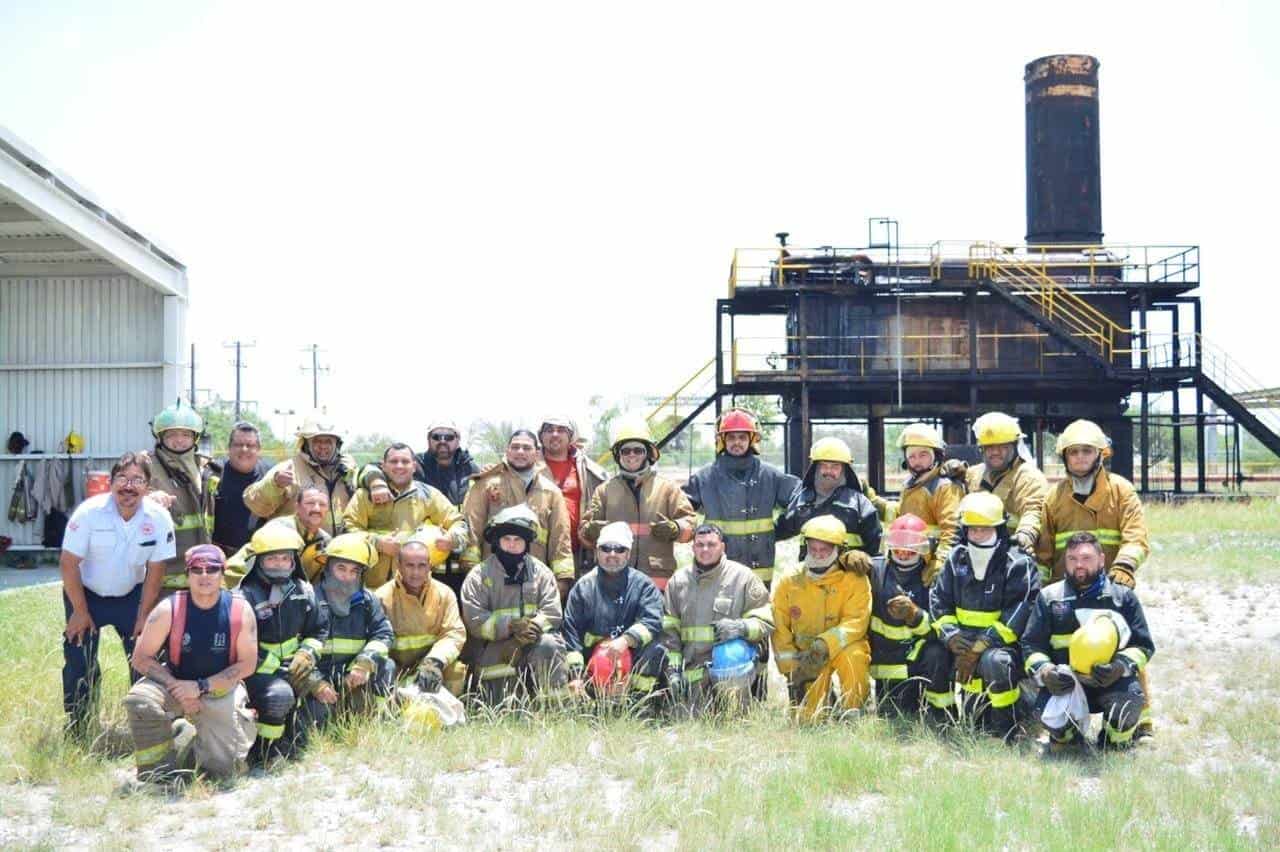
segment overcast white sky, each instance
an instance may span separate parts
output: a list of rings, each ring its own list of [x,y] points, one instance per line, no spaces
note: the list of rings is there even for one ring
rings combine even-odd
[[[387,431],[417,442],[432,416],[534,418],[552,409],[584,414],[589,396],[666,392],[713,354],[713,311],[735,246],[769,245],[776,230],[790,230],[797,245],[862,245],[869,215],[901,219],[903,242],[987,238],[1019,242],[1024,234],[1023,65],[1034,57],[1057,52],[1089,52],[1101,60],[1103,222],[1108,242],[1199,243],[1203,250],[1206,336],[1225,344],[1263,379],[1280,384],[1272,343],[1277,322],[1274,210],[1280,190],[1276,155],[1280,116],[1277,4],[1070,3],[1062,4],[365,3],[25,2],[1,0],[0,87],[3,123],[188,264],[193,294],[188,331],[205,363],[198,385],[233,392],[223,341],[255,338],[244,393],[264,410],[310,407],[310,387],[298,348],[317,341],[335,369],[322,379],[322,400],[352,431]]]

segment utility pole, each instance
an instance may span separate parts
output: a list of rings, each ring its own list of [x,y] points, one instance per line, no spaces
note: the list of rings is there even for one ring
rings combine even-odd
[[[288,442],[287,435],[287,428],[288,418],[296,414],[294,409],[278,409],[274,409],[274,414],[282,417],[282,426],[281,439],[287,446]]]
[[[320,365],[318,356],[321,351],[317,344],[313,344],[300,351],[311,353],[311,363],[310,367],[305,366],[299,367],[302,372],[309,372],[312,374],[313,388],[313,409],[319,410],[318,395],[318,377],[321,372],[327,373],[331,371],[329,367]]]
[[[235,360],[227,362],[235,367],[234,417],[239,420],[241,416],[241,369],[248,366],[242,359],[242,348],[251,348],[256,346],[256,341],[244,342],[239,339],[232,342],[223,344],[224,348],[233,348],[235,352]]]
[[[190,382],[189,401],[192,407],[195,407],[196,387],[196,369],[195,346],[194,341],[190,346]]]

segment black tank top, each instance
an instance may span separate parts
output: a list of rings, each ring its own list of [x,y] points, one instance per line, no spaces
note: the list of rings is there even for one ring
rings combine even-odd
[[[231,623],[231,607],[233,598],[231,592],[223,590],[214,606],[208,609],[201,609],[188,597],[186,608],[186,621],[184,634],[181,638],[182,646],[180,664],[171,667],[174,676],[181,680],[193,680],[210,677],[228,668],[230,663]]]

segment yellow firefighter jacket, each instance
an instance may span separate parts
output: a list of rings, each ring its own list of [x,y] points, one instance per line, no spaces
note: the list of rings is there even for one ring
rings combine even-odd
[[[451,589],[439,581],[429,578],[419,595],[411,595],[398,576],[376,590],[375,595],[382,605],[392,625],[395,634],[390,653],[400,677],[414,677],[421,662],[428,657],[434,658],[447,668],[458,660],[466,641],[466,630],[461,617],[456,597]]]
[[[388,479],[386,484],[394,497],[391,502],[378,505],[373,502],[369,491],[363,487],[358,488],[344,510],[343,519],[346,531],[364,532],[380,536],[406,537],[424,524],[434,524],[447,533],[454,543],[454,551],[460,551],[466,547],[470,540],[466,523],[459,512],[440,491],[425,483],[414,480],[402,491],[398,493]],[[378,563],[366,572],[364,580],[366,587],[378,590],[394,577],[398,562],[397,558],[380,552]]]
[[[803,569],[784,575],[776,586],[772,606],[775,631],[771,637],[779,672],[789,675],[795,667],[797,657],[816,641],[824,641],[827,646],[829,659],[833,660],[848,647],[860,648],[869,660],[870,648],[867,632],[871,615],[872,597],[869,579],[833,566],[821,577],[816,579]]]
[[[340,533],[343,512],[356,487],[357,465],[352,457],[341,453],[334,463],[318,468],[302,450],[294,456],[272,467],[265,476],[245,489],[244,502],[255,515],[267,519],[292,515],[295,510],[297,496],[303,488],[316,485],[327,493],[330,501],[329,514],[325,524],[326,531],[333,535]],[[295,481],[286,488],[281,488],[275,481],[275,474],[286,467],[292,470]]]
[[[918,477],[913,476],[904,483],[897,505],[897,515],[914,514],[925,522],[931,546],[930,556],[923,569],[922,580],[927,587],[939,571],[955,541],[959,523],[958,506],[965,492],[964,485],[941,475],[940,466],[936,466]]]
[[[314,583],[318,582],[324,567],[319,558],[332,537],[322,527],[313,534],[308,534],[305,528],[298,520],[296,516],[268,520],[268,524],[279,525],[297,532],[304,542],[304,547],[299,556],[302,567],[308,581]],[[248,561],[255,555],[251,542],[241,547],[238,551],[227,559],[226,568],[224,572],[224,586],[228,589],[233,589],[239,586],[240,581],[249,570]]]
[[[967,474],[967,492],[989,491],[1001,498],[1007,517],[1007,528],[1010,535],[1021,532],[1033,542],[1038,539],[1043,521],[1044,503],[1049,489],[1047,480],[1041,471],[1021,458],[1015,458],[1009,468],[993,482],[987,476],[985,463],[968,468]]]
[[[529,548],[530,555],[549,567],[558,579],[573,579],[575,572],[573,553],[574,531],[569,529],[569,518],[562,493],[546,475],[536,472],[527,487],[521,475],[504,460],[487,467],[472,477],[472,484],[462,505],[462,512],[471,535],[471,542],[462,555],[462,564],[468,568],[479,563],[492,552],[483,536],[489,519],[504,509],[522,503],[527,504],[537,517],[539,526],[536,539]]]
[[[1148,532],[1142,504],[1132,484],[1122,477],[1099,467],[1092,492],[1083,503],[1075,500],[1070,477],[1058,483],[1050,491],[1045,507],[1044,519],[1037,546],[1037,559],[1044,581],[1061,579],[1064,573],[1066,542],[1074,532],[1091,531],[1102,545],[1107,567],[1117,564],[1125,565],[1135,572],[1149,554]]]

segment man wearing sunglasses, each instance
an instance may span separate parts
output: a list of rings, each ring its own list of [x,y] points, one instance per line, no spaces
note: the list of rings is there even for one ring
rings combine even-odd
[[[646,421],[641,417],[623,418],[613,435],[612,452],[620,474],[596,489],[581,528],[582,539],[593,542],[610,522],[624,522],[635,537],[635,546],[629,553],[630,565],[651,578],[661,591],[677,568],[674,552],[674,542],[692,542],[696,511],[678,484],[656,472],[655,465],[660,455]]]
[[[60,559],[66,624],[63,643],[64,666],[62,671],[64,702],[72,734],[87,734],[87,725],[94,717],[101,677],[97,657],[101,626],[112,626],[122,641],[126,656],[132,654],[135,640],[143,631],[146,618],[159,597],[167,561],[176,558],[175,531],[168,511],[156,502],[144,499],[150,487],[149,459],[146,453],[126,453],[112,466],[110,492],[89,498],[79,505],[69,519]]]
[[[175,780],[179,773],[197,769],[221,779],[244,771],[246,756],[255,738],[255,718],[247,707],[247,695],[243,682],[257,667],[257,634],[255,617],[246,599],[221,588],[226,558],[218,546],[205,544],[192,547],[185,556],[188,591],[180,591],[159,604],[149,615],[130,663],[140,677],[123,700],[134,742],[134,756],[139,781],[161,783]]]
[[[614,521],[603,527],[599,534],[595,554],[596,568],[580,579],[569,592],[561,633],[567,649],[566,660],[570,678],[568,689],[576,696],[587,695],[589,680],[599,687],[598,680],[612,680],[612,674],[629,671],[627,690],[637,697],[649,694],[657,684],[666,662],[666,648],[658,641],[662,628],[663,600],[660,591],[647,576],[629,567],[633,537],[630,525]],[[602,657],[610,677],[586,678],[587,657]]]
[[[447,497],[454,506],[461,507],[467,493],[472,477],[479,469],[469,452],[461,446],[461,433],[453,421],[446,419],[438,419],[428,428],[428,446],[426,451],[417,455],[414,478],[434,487]]]

